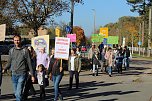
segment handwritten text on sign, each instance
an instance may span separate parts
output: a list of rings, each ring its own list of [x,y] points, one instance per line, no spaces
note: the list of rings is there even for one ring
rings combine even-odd
[[[63,59],[68,60],[69,54],[69,48],[70,42],[70,38],[56,37],[55,40],[55,58]]]

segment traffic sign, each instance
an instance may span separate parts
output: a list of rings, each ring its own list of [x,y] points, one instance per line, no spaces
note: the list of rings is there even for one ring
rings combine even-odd
[[[71,27],[70,26],[66,26],[65,30],[66,30],[67,33],[70,33],[71,31]]]
[[[142,42],[140,41],[138,41],[138,45],[142,45]]]

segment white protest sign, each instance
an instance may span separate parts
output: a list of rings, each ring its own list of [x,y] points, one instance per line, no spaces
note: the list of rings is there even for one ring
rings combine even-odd
[[[0,41],[4,41],[5,39],[6,28],[6,24],[2,24],[1,26],[0,24]]]
[[[59,59],[63,59],[68,60],[69,56],[69,50],[70,42],[70,38],[58,37],[56,37],[55,40],[55,53],[54,57]]]

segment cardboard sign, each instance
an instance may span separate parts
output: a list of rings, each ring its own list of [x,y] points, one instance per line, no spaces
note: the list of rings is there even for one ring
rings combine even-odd
[[[32,38],[32,43],[31,41],[32,46],[36,52],[40,52],[38,51],[42,48],[45,48],[45,51],[48,55],[49,53],[49,45],[50,47],[49,39],[49,35],[41,35],[43,36],[39,36]]]
[[[54,57],[59,59],[63,59],[68,60],[69,56],[69,50],[70,46],[69,48],[70,44],[70,38],[58,37],[56,37],[55,40],[55,53]]]
[[[107,44],[118,44],[119,37],[117,36],[109,36],[107,39]]]
[[[91,41],[94,42],[103,42],[103,36],[99,34],[92,34],[91,37]]]
[[[6,28],[6,24],[2,24],[1,26],[0,24],[0,41],[4,41],[5,39]]]
[[[100,33],[98,33],[104,36],[104,38],[108,38],[108,28],[106,27],[102,28],[100,28]]]
[[[67,38],[70,38],[70,42],[76,42],[76,34],[67,34]]]

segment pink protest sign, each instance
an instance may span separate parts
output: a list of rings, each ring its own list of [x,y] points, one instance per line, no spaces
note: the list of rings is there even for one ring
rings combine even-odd
[[[70,42],[76,42],[76,34],[67,34],[67,38],[70,38]]]

